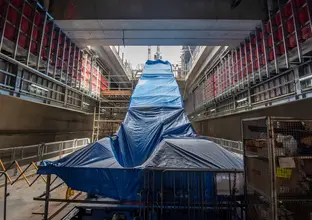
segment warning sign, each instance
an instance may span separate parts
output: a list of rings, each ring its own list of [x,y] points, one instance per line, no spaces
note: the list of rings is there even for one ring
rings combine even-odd
[[[286,168],[282,168],[278,167],[276,173],[277,177],[290,179],[292,174],[292,169]]]

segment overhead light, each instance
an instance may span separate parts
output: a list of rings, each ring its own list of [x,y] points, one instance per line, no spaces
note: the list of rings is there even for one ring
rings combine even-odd
[[[210,112],[213,112],[217,109],[211,109]]]
[[[113,113],[114,116],[118,115],[116,114],[118,113]]]
[[[49,90],[46,89],[35,84],[31,84],[31,87],[37,88],[44,91],[48,92]]]
[[[243,98],[236,101],[238,103],[242,102],[247,101],[247,97],[245,98]]]
[[[91,104],[84,102],[81,104],[88,106]]]
[[[89,44],[87,47],[90,51],[91,47]]]
[[[199,117],[201,114],[196,115]]]
[[[310,75],[299,79],[299,81],[303,81],[309,79],[311,79],[312,77],[312,75]]]

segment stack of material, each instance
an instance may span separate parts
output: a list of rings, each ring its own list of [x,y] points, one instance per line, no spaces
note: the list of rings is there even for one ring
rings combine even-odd
[[[126,117],[116,136],[105,138],[57,161],[44,161],[38,172],[42,174],[55,174],[62,178],[70,188],[120,200],[137,201],[140,188],[140,177],[142,170],[151,168],[164,169],[238,169],[242,169],[243,164],[240,158],[216,144],[206,139],[197,137],[191,125],[184,112],[183,103],[178,86],[173,76],[170,62],[156,61],[147,61],[142,75],[134,91]]]

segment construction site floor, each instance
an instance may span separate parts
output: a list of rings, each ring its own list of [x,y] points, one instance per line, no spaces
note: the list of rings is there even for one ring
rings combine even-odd
[[[13,185],[8,185],[8,193],[10,194],[7,198],[7,220],[22,220],[27,219],[38,220],[42,220],[43,216],[44,208],[44,202],[40,201],[34,201],[33,198],[38,196],[42,194],[45,190],[46,184],[40,177],[30,188],[25,181],[21,180],[17,182]],[[75,206],[73,204],[57,203],[50,203],[49,208],[49,219],[59,219],[63,216]],[[61,198],[65,198],[67,186],[65,184],[53,191],[50,195],[54,197]],[[0,220],[3,220],[4,192],[4,187],[0,187]],[[55,186],[61,183],[63,181],[58,178],[51,187]],[[31,182],[36,176],[33,176],[28,178]],[[50,177],[53,181],[54,176]]]

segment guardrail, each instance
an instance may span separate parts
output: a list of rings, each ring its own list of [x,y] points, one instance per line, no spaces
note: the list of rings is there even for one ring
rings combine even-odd
[[[243,143],[240,141],[235,141],[221,138],[209,137],[208,138],[208,139],[214,142],[227,149],[236,153],[243,154]]]
[[[62,154],[66,154],[72,152],[85,146],[90,143],[90,138],[82,138],[80,139],[76,139],[63,141],[44,143],[33,145],[14,147],[10,148],[6,148],[0,149],[0,159],[4,165],[10,164],[15,161],[19,161],[20,164],[23,164],[24,160],[26,163],[30,160],[34,162],[51,157],[56,156],[61,156]]]
[[[36,163],[38,161],[55,157],[61,157],[67,154],[75,151],[84,147],[90,143],[90,138],[84,138],[80,139],[76,139],[63,141],[45,143],[34,145],[24,146],[9,148],[0,149],[0,168],[6,176],[8,181],[12,185],[16,182],[22,177],[30,188],[40,177],[46,182],[45,178],[39,175],[31,182],[28,180],[27,175],[31,175],[35,174],[38,169]],[[17,177],[12,181],[12,176]],[[31,167],[35,168],[31,170],[28,169]],[[3,175],[1,173],[0,177]]]

